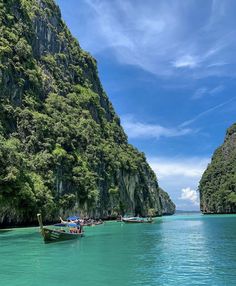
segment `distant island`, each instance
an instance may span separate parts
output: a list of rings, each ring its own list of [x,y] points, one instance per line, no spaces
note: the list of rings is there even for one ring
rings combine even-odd
[[[96,61],[90,54],[81,49],[79,43],[72,35],[61,18],[60,10],[53,0],[40,0],[36,1],[5,1],[1,4],[0,17],[1,25],[0,58],[1,62],[0,69],[1,76],[0,87],[1,92],[0,115],[0,225],[17,225],[35,223],[36,213],[40,211],[47,222],[58,219],[59,214],[65,216],[79,211],[81,215],[101,218],[114,217],[125,212],[147,216],[150,212],[154,215],[173,214],[176,208],[166,193],[160,191],[155,174],[147,163],[145,155],[129,144],[119,119],[101,85],[98,75]]]
[[[223,144],[215,151],[210,164],[208,166],[202,177],[199,185],[200,199],[200,203],[201,211],[205,214],[213,214],[236,213],[236,122],[227,131],[226,136]]]

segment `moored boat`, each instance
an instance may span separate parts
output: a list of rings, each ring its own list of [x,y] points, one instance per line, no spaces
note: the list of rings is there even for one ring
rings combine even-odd
[[[45,243],[56,242],[68,240],[77,239],[83,236],[83,233],[80,227],[80,229],[75,228],[76,225],[75,225],[70,228],[71,227],[65,227],[65,229],[56,229],[54,228],[52,229],[48,227],[43,226],[41,214],[37,214],[37,216],[41,232],[42,235]]]
[[[122,217],[122,221],[126,223],[144,223],[145,221],[145,219],[141,217],[137,216],[139,217]]]
[[[127,218],[123,217],[122,220],[124,223],[152,223],[153,221],[153,219],[151,218],[147,218],[147,219],[140,217],[129,217]]]

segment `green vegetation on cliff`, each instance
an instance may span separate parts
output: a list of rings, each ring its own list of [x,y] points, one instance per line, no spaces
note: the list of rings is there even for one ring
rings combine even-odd
[[[201,179],[199,187],[200,195],[201,209],[203,213],[236,213],[236,124],[233,124],[227,131],[226,137],[223,145],[218,148],[213,155],[211,163],[208,166]]]
[[[82,50],[61,19],[60,10],[52,0],[0,0],[0,224],[13,224],[28,223],[35,220],[35,214],[40,210],[47,220],[53,220],[59,213],[64,214],[80,209],[85,214],[103,217],[131,211],[143,215],[147,214],[149,209],[154,209],[156,214],[161,214],[158,186],[156,176],[147,163],[144,155],[130,145],[110,102],[102,88],[97,72],[96,61],[87,53]]]
[[[166,192],[161,188],[159,187],[160,204],[161,206],[162,211],[162,215],[170,215],[174,214],[176,210],[176,206],[175,205],[170,198],[167,192]]]

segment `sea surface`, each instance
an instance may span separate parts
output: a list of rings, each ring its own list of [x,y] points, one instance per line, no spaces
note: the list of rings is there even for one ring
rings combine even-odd
[[[6,286],[73,286],[77,285],[84,286],[104,286],[109,285],[120,286],[137,285],[154,286],[163,285],[172,286],[210,285],[215,286],[236,285],[236,215],[213,215],[205,216],[198,214],[186,215],[182,214],[161,218],[157,218],[153,224],[125,224],[117,222],[107,222],[103,225],[85,228],[86,236],[78,240],[49,244],[44,244],[37,228],[21,228],[6,232],[0,232],[0,286]]]

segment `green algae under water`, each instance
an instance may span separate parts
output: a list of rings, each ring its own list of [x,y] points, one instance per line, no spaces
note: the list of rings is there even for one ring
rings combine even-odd
[[[51,244],[44,244],[37,228],[18,229],[8,232],[0,232],[0,285],[9,286],[31,285],[36,286],[68,286],[72,285],[99,286],[112,285],[116,286],[137,285],[212,285],[217,286],[230,285],[236,285],[236,215],[203,216],[198,214],[192,215],[177,215],[170,217],[157,218],[154,224],[126,224],[115,222],[110,222],[94,227],[86,227],[86,236],[80,240],[63,242]]]

